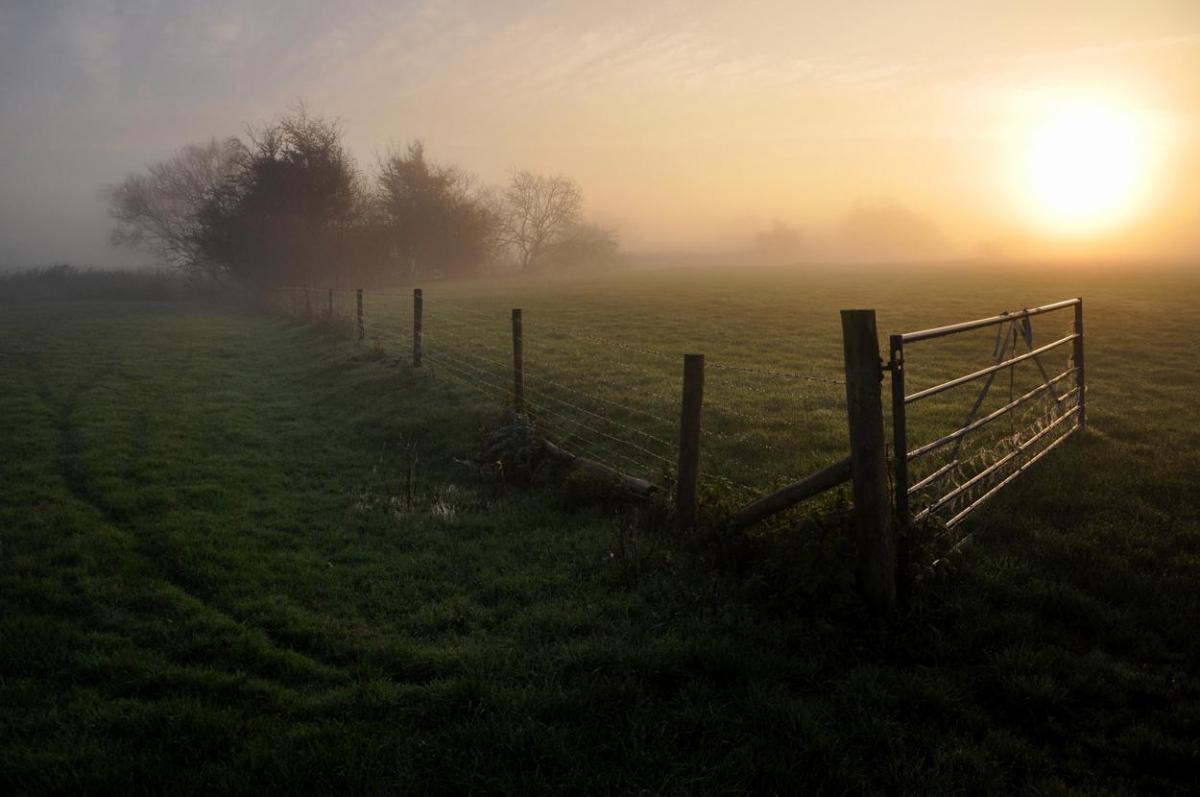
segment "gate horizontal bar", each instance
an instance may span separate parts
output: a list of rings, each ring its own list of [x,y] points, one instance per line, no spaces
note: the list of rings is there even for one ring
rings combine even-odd
[[[1038,307],[1025,309],[1013,312],[1007,312],[996,316],[903,334],[899,337],[905,343],[918,342],[985,327],[1035,315],[1050,312],[1079,304],[1081,300],[1074,298]]]
[[[940,478],[959,464],[959,459],[954,459],[911,486],[908,490],[908,494],[912,495],[918,492],[926,486]]]
[[[1067,411],[1053,422],[1005,456],[951,491],[942,496],[915,516],[914,520],[919,521],[934,512],[949,501],[1006,465],[1010,461],[1023,453],[1035,443],[1047,435],[1066,420],[1077,414],[1079,408],[1076,406]],[[1007,484],[1017,474],[1039,457],[1039,456],[1032,459],[999,484]],[[1063,438],[1069,435],[1070,430]]]
[[[1081,336],[1077,333],[1072,333],[1056,341],[1029,352],[943,383],[904,397],[906,404],[914,402],[945,391],[1012,366],[1037,356],[1076,339]]]
[[[1072,367],[1007,404],[961,428],[927,444],[908,452],[907,457],[911,460],[925,455],[936,449],[956,440],[996,419],[1002,417],[1043,392],[1048,390],[1055,384],[1078,370]],[[1057,404],[1070,396],[1074,389],[1055,398]]]
[[[1026,462],[1019,466],[1017,470],[959,513],[946,522],[946,528],[952,528],[969,514],[981,506],[1012,481],[1038,461],[1071,437],[1074,432],[1081,428],[1077,425],[1066,433],[1056,439],[1048,446]]]

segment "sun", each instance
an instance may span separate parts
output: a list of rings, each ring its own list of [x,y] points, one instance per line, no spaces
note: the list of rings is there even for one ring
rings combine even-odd
[[[1115,103],[1089,98],[1068,98],[1050,102],[1038,112],[1028,130],[1020,150],[1020,183],[1025,202],[1034,222],[1048,231],[1071,235],[1082,235],[1106,232],[1119,227],[1136,213],[1144,195],[1151,165],[1152,148],[1147,124],[1138,114]]]

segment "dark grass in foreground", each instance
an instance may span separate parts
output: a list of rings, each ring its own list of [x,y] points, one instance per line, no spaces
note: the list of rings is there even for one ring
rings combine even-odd
[[[1200,641],[1200,520],[1193,486],[1199,476],[1193,382],[1163,382],[1131,396],[1127,410],[1091,413],[1096,431],[1066,447],[977,521],[984,531],[967,557],[918,589],[915,610],[887,631],[862,622],[825,549],[837,540],[777,542],[773,565],[719,570],[665,539],[627,533],[619,515],[571,506],[568,490],[502,488],[461,463],[496,419],[494,406],[453,383],[381,364],[368,350],[262,317],[216,310],[124,305],[46,306],[8,311],[0,322],[0,707],[0,790],[7,792],[246,792],[577,793],[1014,792],[1188,792],[1200,771]],[[1177,335],[1169,351],[1135,344],[1154,329],[1129,328],[1130,366],[1152,371],[1190,348],[1192,337]],[[813,610],[813,591],[836,609]]]

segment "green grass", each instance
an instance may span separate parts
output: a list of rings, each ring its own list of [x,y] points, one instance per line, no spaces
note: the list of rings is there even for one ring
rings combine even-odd
[[[726,551],[740,566],[654,533],[631,533],[622,514],[574,502],[565,488],[504,486],[463,464],[498,417],[498,403],[438,370],[390,366],[369,348],[263,316],[213,308],[123,304],[8,307],[0,322],[0,789],[6,792],[745,793],[1190,793],[1200,774],[1200,647],[1193,630],[1200,613],[1200,446],[1194,369],[1195,279],[1178,273],[1062,275],[874,275],[868,284],[844,276],[718,271],[688,275],[652,273],[605,280],[427,286],[431,318],[439,296],[479,311],[521,303],[533,320],[557,307],[565,323],[595,323],[601,337],[774,367],[799,361],[836,370],[838,306],[878,306],[884,331],[921,327],[1081,293],[1088,302],[1089,428],[971,521],[978,540],[968,553],[918,583],[913,610],[887,627],[865,621],[836,564],[842,541],[828,533]],[[829,423],[825,448],[813,461],[841,450]],[[800,447],[781,475],[807,465]]]
[[[510,307],[522,307],[528,406],[547,435],[563,446],[640,477],[669,482],[675,461],[683,352],[706,354],[702,497],[716,516],[845,457],[848,448],[839,307],[876,307],[881,336],[985,316],[1080,295],[1085,295],[1093,413],[1123,415],[1125,405],[1150,391],[1168,391],[1179,416],[1188,414],[1194,381],[1186,367],[1188,333],[1197,328],[1194,312],[1179,299],[1200,290],[1200,277],[1188,271],[1163,269],[1049,270],[981,265],[963,268],[755,269],[664,270],[556,279],[504,279],[424,284],[424,330],[427,365],[451,377],[464,377],[500,407],[511,400]],[[996,327],[910,346],[905,354],[909,393],[992,364]],[[372,344],[405,359],[412,346],[412,302],[409,290],[365,291],[366,333]],[[976,381],[909,407],[909,443],[913,448],[961,426],[981,384]],[[1042,384],[1038,364],[1030,361],[999,375],[980,410],[980,416]],[[1005,420],[969,436],[959,458],[964,461],[987,457],[1018,427]],[[1035,346],[1069,333],[1074,313],[1069,309],[1033,318]],[[284,294],[281,308],[296,315],[327,313],[325,291]],[[1051,377],[1068,368],[1069,344],[1039,358]],[[948,448],[911,465],[913,482],[945,463]],[[355,311],[352,291],[333,293],[334,315],[348,320]],[[1074,387],[1068,379],[1055,392]]]

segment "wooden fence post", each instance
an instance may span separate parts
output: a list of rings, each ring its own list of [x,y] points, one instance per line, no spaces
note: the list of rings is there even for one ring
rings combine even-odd
[[[304,290],[305,300],[305,322],[311,322],[313,313],[311,297],[309,289],[305,286]]]
[[[848,415],[857,549],[857,580],[868,606],[878,614],[890,614],[896,607],[896,550],[887,485],[887,468],[881,394],[882,371],[874,310],[843,310],[841,314],[843,335]]]
[[[327,295],[327,319],[331,320],[333,316],[334,292],[332,288],[329,288]]]
[[[413,294],[413,366],[418,367],[422,365],[423,343],[423,298],[422,289],[415,288]]]
[[[697,508],[697,485],[699,473],[701,416],[704,381],[704,354],[685,354],[683,380],[678,468],[678,478],[676,488],[676,509],[678,528],[683,531],[691,528],[696,524]]]
[[[365,335],[364,306],[363,308],[363,289],[359,288],[356,291],[356,320],[357,338],[360,342],[364,339]]]
[[[512,336],[513,358],[514,392],[514,412],[519,413],[524,413],[524,387],[523,364],[523,333],[522,310],[515,307],[512,311]]]
[[[1075,309],[1074,331],[1078,336],[1073,342],[1073,365],[1077,368],[1076,377],[1079,394],[1078,399],[1078,425],[1081,430],[1086,429],[1086,402],[1084,360],[1084,336],[1083,301],[1079,296]]]

